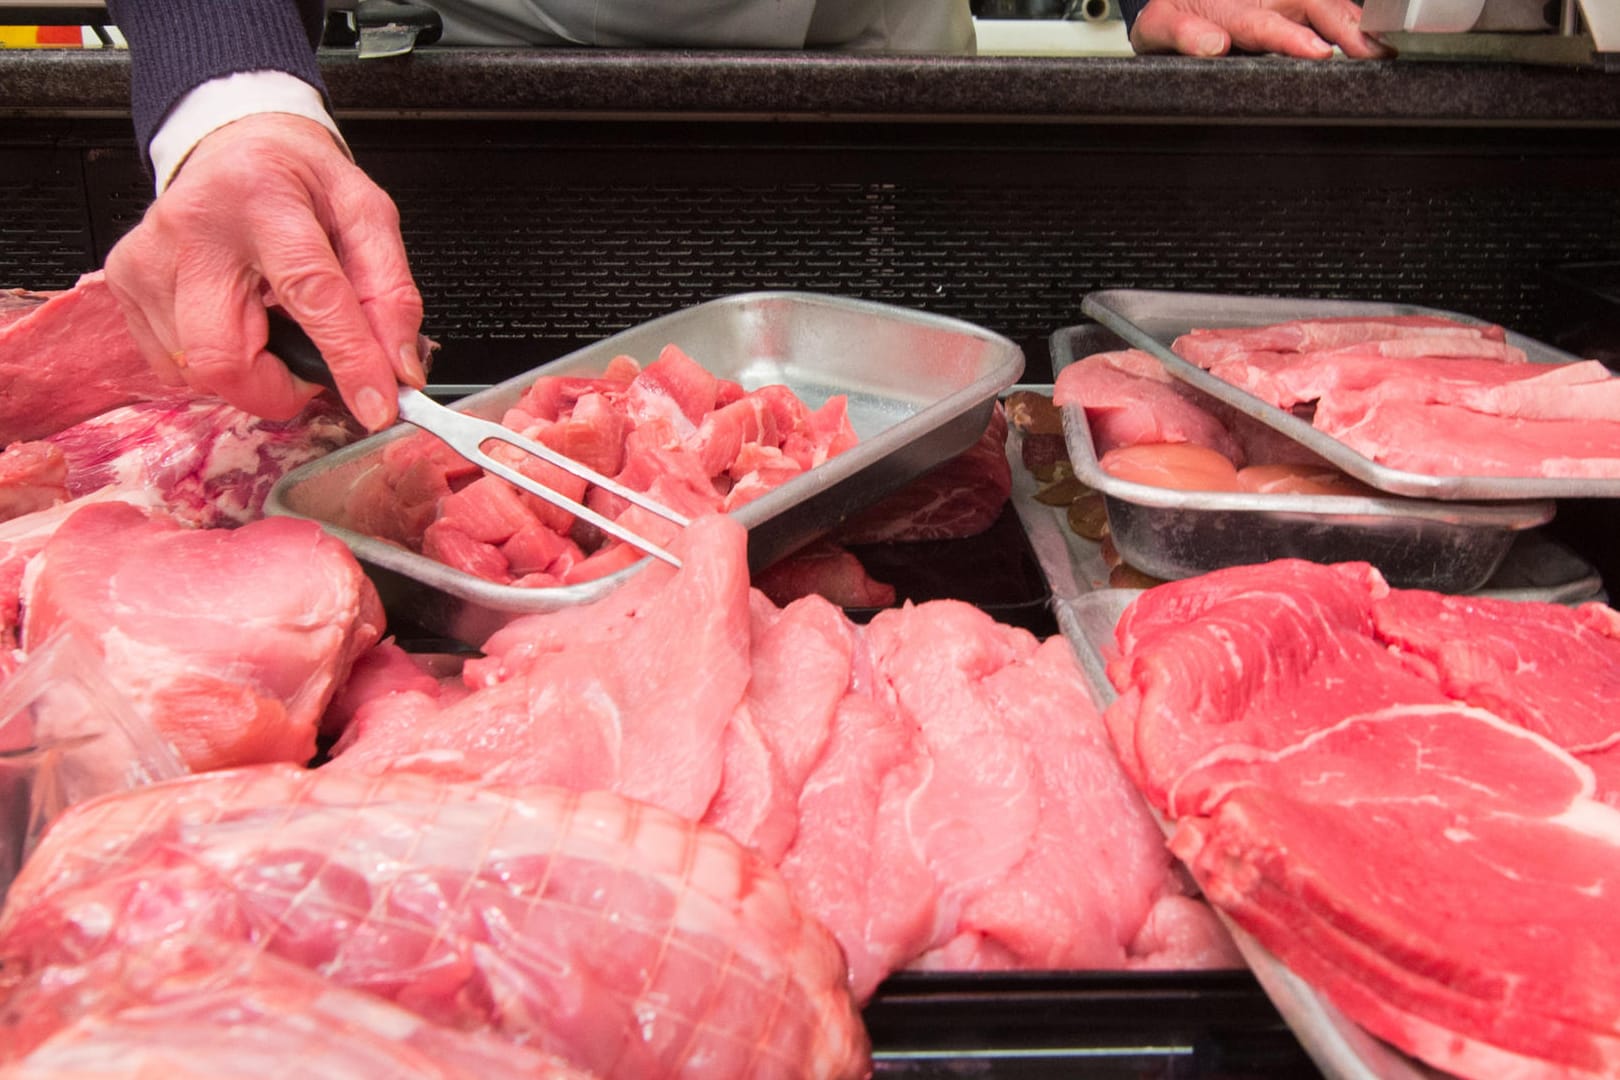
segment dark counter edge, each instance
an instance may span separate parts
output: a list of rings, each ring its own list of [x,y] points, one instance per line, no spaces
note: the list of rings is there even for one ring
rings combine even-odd
[[[360,60],[352,54],[329,52],[322,63],[339,116],[478,116],[853,121],[1195,122],[1497,125],[1620,127],[1620,75],[1592,68],[1416,61],[1299,61],[1273,57],[1230,57],[1207,60],[1172,57],[1099,58],[911,57],[834,54],[544,49],[425,49],[404,57]],[[128,112],[128,56],[96,50],[0,50],[0,110],[13,117],[102,116]]]

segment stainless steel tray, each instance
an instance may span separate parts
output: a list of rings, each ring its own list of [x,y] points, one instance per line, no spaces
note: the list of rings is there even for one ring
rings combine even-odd
[[[710,371],[752,389],[769,384],[784,384],[813,408],[843,393],[859,445],[740,508],[732,515],[748,527],[750,564],[761,568],[838,525],[851,514],[974,443],[983,433],[999,393],[1022,375],[1024,355],[1012,341],[966,322],[887,305],[808,293],[758,292],[721,298],[649,321],[458,401],[454,407],[490,419],[498,418],[541,376],[598,374],[619,353],[650,362],[666,344],[675,343]],[[517,615],[549,611],[590,602],[612,590],[647,560],[593,582],[536,590],[490,583],[347,527],[343,508],[354,486],[380,466],[385,446],[415,430],[396,427],[294,470],[274,488],[266,512],[315,520],[353,549],[376,581],[392,620],[406,620],[428,632],[476,646]]]
[[[1499,599],[1575,605],[1591,601],[1608,602],[1601,574],[1592,564],[1561,542],[1543,534],[1539,529],[1519,534],[1492,578],[1475,594]]]
[[[1484,320],[1444,310],[1401,304],[1118,289],[1089,293],[1082,301],[1082,312],[1118,333],[1128,343],[1160,357],[1169,373],[1290,437],[1365,484],[1393,494],[1439,499],[1543,499],[1620,496],[1620,479],[1452,476],[1434,476],[1383,466],[1314,428],[1309,422],[1247,393],[1174,354],[1169,346],[1179,336],[1196,328],[1260,326],[1299,318],[1320,317],[1419,315],[1439,316],[1474,325],[1485,325]],[[1580,358],[1509,330],[1507,341],[1524,350],[1532,363],[1554,364],[1575,362]]]
[[[1441,1074],[1367,1032],[1348,1018],[1218,908],[1214,908],[1260,985],[1323,1075],[1331,1080],[1433,1080]],[[1099,708],[1107,708],[1117,696],[1105,673],[1107,659],[1115,653],[1115,626],[1126,608],[1140,595],[1140,590],[1104,589],[1057,604],[1058,621],[1086,677]],[[1159,820],[1168,837],[1175,827],[1160,815]]]
[[[1228,566],[1295,556],[1320,562],[1367,561],[1378,567],[1392,585],[1463,593],[1485,586],[1504,559],[1518,534],[1552,519],[1556,508],[1551,501],[1472,503],[1377,497],[1179,491],[1117,479],[1100,469],[1084,409],[1067,405],[1063,410],[1066,441],[1076,476],[1103,495],[1114,543],[1125,560],[1141,571],[1163,579],[1183,578]],[[1092,353],[1126,347],[1127,338],[1102,325],[1090,324],[1059,329],[1050,338],[1054,373]]]

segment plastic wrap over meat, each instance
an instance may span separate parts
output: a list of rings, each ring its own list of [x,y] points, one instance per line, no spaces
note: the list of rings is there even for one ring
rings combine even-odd
[[[17,992],[0,1019],[10,1038],[0,1057],[22,1055],[0,1069],[2,1080],[59,1080],[67,1076],[162,1076],[169,1080],[229,1076],[244,1080],[350,1080],[361,1076],[399,1080],[480,1080],[495,1076],[542,1080],[589,1080],[593,1075],[540,1052],[517,1046],[488,1033],[460,1031],[432,1023],[370,994],[338,987],[316,973],[242,945],[176,938],[144,948],[106,955],[73,969],[51,969]]]
[[[352,989],[369,991],[434,1022],[464,1030],[487,1030],[607,1077],[854,1077],[867,1072],[867,1040],[845,983],[843,958],[830,935],[800,909],[779,876],[722,833],[615,795],[535,787],[505,791],[404,774],[378,778],[269,765],[197,776],[82,805],[58,820],[14,884],[0,923],[0,969],[12,984],[49,968],[69,969],[182,932],[203,940],[248,942]]]

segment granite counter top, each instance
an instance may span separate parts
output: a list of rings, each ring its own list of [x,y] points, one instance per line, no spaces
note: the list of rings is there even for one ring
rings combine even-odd
[[[1111,121],[1409,124],[1620,127],[1620,75],[1589,69],[1486,63],[1301,61],[1272,57],[1183,58],[913,57],[670,51],[424,49],[402,58],[362,60],[337,52],[322,61],[340,115],[584,117],[1104,122]],[[118,51],[0,51],[0,99],[13,116],[108,116],[127,111],[128,57]]]

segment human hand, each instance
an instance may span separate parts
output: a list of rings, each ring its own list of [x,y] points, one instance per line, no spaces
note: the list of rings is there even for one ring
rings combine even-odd
[[[1234,46],[1250,52],[1275,53],[1311,59],[1327,59],[1337,44],[1349,58],[1366,59],[1393,56],[1392,50],[1359,30],[1360,8],[1350,0],[1150,0],[1135,20],[1130,42],[1138,53],[1173,52],[1206,57],[1222,55]]]
[[[394,202],[349,159],[325,127],[303,117],[268,112],[239,119],[212,132],[196,146],[173,181],[108,255],[105,275],[139,347],[161,376],[219,396],[235,406],[270,419],[289,419],[320,389],[294,377],[265,347],[268,333],[266,306],[279,305],[303,326],[327,359],[344,402],[365,427],[375,432],[396,419],[398,382],[421,387],[426,379],[417,346],[423,304],[410,273]]]

